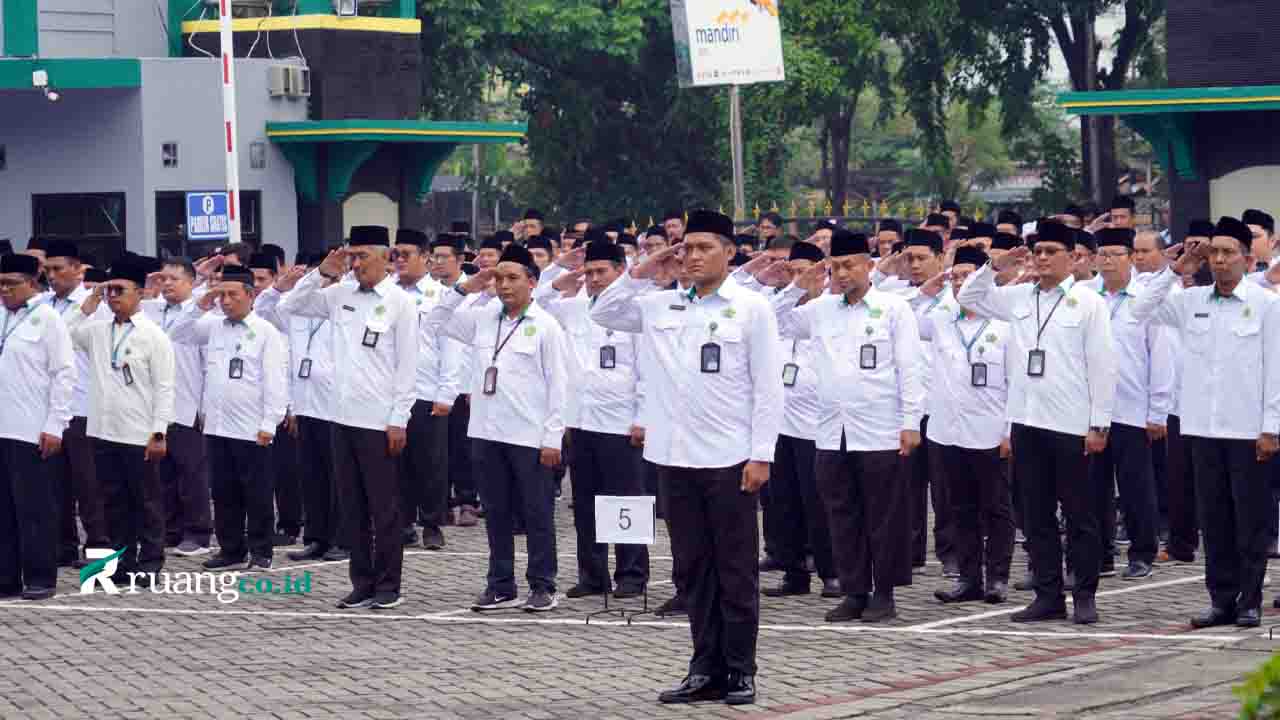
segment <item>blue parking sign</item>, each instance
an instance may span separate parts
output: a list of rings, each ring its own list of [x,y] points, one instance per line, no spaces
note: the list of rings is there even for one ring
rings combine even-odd
[[[206,192],[204,193],[187,193],[187,236],[189,240],[224,240],[229,238],[230,230],[228,192]]]

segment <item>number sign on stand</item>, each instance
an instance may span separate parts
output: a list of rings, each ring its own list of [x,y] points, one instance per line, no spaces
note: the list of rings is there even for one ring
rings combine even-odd
[[[594,509],[597,542],[605,544],[628,544],[653,545],[655,541],[655,496],[596,496]],[[592,617],[608,614],[616,614],[630,623],[635,616],[648,613],[646,584],[644,592],[642,610],[636,611],[609,607],[609,593],[604,593],[604,609],[588,615],[586,621],[588,625]]]

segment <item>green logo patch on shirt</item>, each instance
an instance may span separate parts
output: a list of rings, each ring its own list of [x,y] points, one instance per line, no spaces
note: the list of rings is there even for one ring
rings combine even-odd
[[[536,333],[536,326],[527,326],[524,330],[524,335],[527,337],[533,337]]]

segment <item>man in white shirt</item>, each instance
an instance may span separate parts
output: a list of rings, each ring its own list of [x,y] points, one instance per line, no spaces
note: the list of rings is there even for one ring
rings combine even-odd
[[[1149,577],[1159,548],[1159,519],[1152,458],[1152,443],[1165,438],[1169,415],[1172,408],[1174,376],[1172,351],[1166,330],[1139,322],[1132,314],[1133,301],[1141,289],[1132,272],[1131,258],[1135,231],[1122,228],[1103,228],[1096,235],[1101,282],[1100,294],[1107,302],[1117,360],[1117,386],[1111,433],[1105,450],[1091,457],[1090,474],[1099,494],[1098,516],[1104,555],[1101,569],[1105,572],[1110,551],[1107,534],[1115,519],[1115,490],[1117,483],[1129,545],[1128,565],[1120,576],[1127,581]]]
[[[894,587],[911,583],[910,551],[911,509],[905,486],[910,478],[909,458],[921,445],[919,429],[924,411],[920,339],[916,319],[905,300],[872,287],[870,276],[874,266],[866,236],[838,229],[833,235],[830,259],[807,271],[773,300],[783,338],[813,339],[820,403],[816,464],[817,486],[827,510],[833,550],[845,599],[825,616],[828,622],[862,621],[875,623],[896,617]],[[830,292],[803,304],[797,304],[820,292],[828,264],[830,268]]]
[[[206,390],[203,403],[204,431],[207,436],[219,553],[204,562],[205,569],[222,569],[247,564],[246,569],[268,570],[272,567],[273,543],[272,440],[287,411],[289,358],[286,343],[276,328],[253,311],[254,279],[250,271],[239,266],[223,266],[222,281],[183,313],[169,331],[174,342],[206,348]],[[218,301],[223,315],[205,315]]]
[[[527,533],[529,595],[522,608],[529,612],[547,612],[557,607],[556,582],[557,563],[554,521],[554,484],[551,469],[560,463],[564,408],[567,395],[567,344],[558,321],[530,299],[540,273],[527,249],[513,243],[503,252],[497,265],[452,288],[430,313],[429,326],[470,347],[473,392],[469,429],[477,483],[486,511],[489,563],[485,588],[471,606],[476,612],[511,607],[519,601],[514,574],[514,522],[519,502]],[[467,295],[485,292],[492,281],[501,309],[483,302],[459,311]]]
[[[1270,483],[1280,439],[1280,297],[1244,279],[1252,263],[1250,230],[1243,222],[1226,216],[1217,223],[1210,242],[1193,242],[1175,265],[1154,277],[1134,304],[1133,316],[1177,329],[1181,333],[1183,350],[1180,404],[1183,437],[1190,441],[1195,473],[1196,502],[1203,527],[1206,562],[1205,578],[1212,605],[1208,612],[1190,619],[1194,628],[1235,623],[1243,627],[1259,626],[1272,502]],[[1171,293],[1180,275],[1192,274],[1208,258],[1215,284]]]
[[[1035,601],[1010,619],[1021,622],[1066,618],[1061,547],[1056,512],[1059,501],[1066,519],[1071,566],[1076,578],[1073,593],[1075,623],[1090,624],[1098,621],[1094,600],[1098,579],[1101,543],[1094,506],[1095,496],[1085,481],[1088,456],[1105,450],[1112,415],[1116,380],[1114,352],[1107,305],[1097,292],[1075,282],[1071,272],[1077,232],[1059,222],[1041,222],[1034,250],[1038,283],[995,287],[996,273],[1015,266],[1031,252],[1018,247],[970,275],[957,296],[958,303],[983,315],[1009,322],[1012,334],[1009,409],[1012,426],[1011,442],[1036,593]]]
[[[645,436],[645,458],[659,465],[659,480],[665,495],[674,555],[681,558],[687,578],[689,612],[694,649],[688,675],[679,687],[660,694],[661,703],[677,703],[722,699],[731,705],[755,702],[755,653],[759,622],[759,537],[756,493],[767,482],[779,432],[783,402],[776,322],[766,300],[729,279],[729,261],[735,253],[733,221],[717,212],[697,211],[690,214],[683,243],[647,258],[597,296],[591,318],[606,329],[642,334],[652,356],[652,368],[645,367],[646,400],[654,414]],[[679,252],[692,289],[651,291],[654,276],[675,262]]]
[[[203,345],[174,343],[176,376],[175,419],[167,431],[167,454],[158,467],[165,495],[166,519],[166,545],[176,546],[174,553],[184,556],[208,554],[212,531],[211,498],[207,448],[199,413],[204,394],[206,357]],[[144,301],[142,310],[172,338],[171,331],[181,315],[196,304],[192,294],[195,277],[194,267],[184,258],[168,258],[162,268],[162,298]]]
[[[935,590],[935,597],[945,604],[979,600],[994,604],[1005,602],[1014,540],[1014,528],[1010,490],[1004,459],[1008,457],[1007,419],[1009,326],[1005,322],[984,317],[969,308],[960,307],[952,298],[921,314],[920,331],[933,353],[932,410],[927,431],[935,457],[934,466],[948,488],[958,578],[952,590]],[[940,296],[944,280],[949,280],[953,291],[958,291],[970,274],[988,262],[988,255],[977,247],[958,247],[950,271],[921,287],[925,295]]]
[[[76,380],[74,384],[72,404],[73,417],[63,436],[63,451],[53,457],[52,478],[59,497],[59,564],[81,567],[87,562],[82,559],[79,529],[75,520],[78,514],[86,536],[84,547],[109,548],[109,540],[103,505],[103,498],[94,467],[93,442],[86,436],[89,373],[87,356],[81,352],[75,352]],[[43,270],[50,289],[38,297],[38,301],[49,305],[66,322],[90,293],[83,283],[84,269],[75,243],[64,240],[50,240],[46,246]]]
[[[287,552],[288,559],[296,561],[314,560],[339,561],[350,559],[349,553],[343,546],[347,536],[341,528],[334,482],[333,423],[335,409],[334,362],[332,322],[325,318],[303,317],[292,314],[289,292],[305,274],[316,269],[326,256],[321,253],[298,258],[298,263],[278,279],[274,290],[283,294],[277,309],[288,326],[291,363],[290,371],[291,433],[296,433],[305,518],[302,549]]]
[[[52,459],[61,451],[63,434],[71,418],[71,399],[76,375],[70,336],[59,314],[38,299],[39,261],[28,255],[7,254],[0,258],[0,362],[0,400],[6,411],[0,415],[0,598],[46,599],[55,595],[57,578],[56,557],[58,510]]]
[[[397,459],[406,446],[406,429],[413,401],[418,345],[417,313],[414,304],[387,274],[390,238],[387,228],[378,226],[353,226],[348,247],[332,251],[315,271],[305,275],[287,299],[291,310],[297,315],[329,320],[332,326],[334,355],[334,463],[340,522],[350,539],[350,574],[353,590],[338,607],[389,609],[400,605],[403,556],[401,498]],[[348,258],[354,281],[336,282],[347,272]],[[324,279],[337,284],[322,287]]]
[[[167,453],[166,433],[175,416],[175,358],[172,344],[164,332],[141,311],[142,291],[149,273],[137,258],[125,256],[113,262],[107,281],[89,295],[68,323],[75,346],[88,355],[90,374],[90,399],[87,434],[94,439],[95,464],[103,495],[111,546],[123,551],[114,580],[119,583],[139,580],[146,585],[164,566],[164,503],[156,465]],[[99,320],[94,316],[104,295],[113,317]]]
[[[631,429],[640,424],[642,397],[637,379],[638,345],[635,335],[603,328],[589,318],[590,305],[599,294],[626,270],[624,249],[606,239],[593,240],[586,246],[585,265],[556,282],[556,287],[566,288],[539,301],[561,322],[569,343],[570,374],[578,380],[567,397],[566,426],[572,430],[570,459],[574,520],[577,537],[578,581],[566,594],[572,598],[611,593],[620,600],[641,596],[649,579],[648,549],[645,545],[615,544],[616,564],[612,582],[608,571],[608,545],[596,542],[595,496],[634,496],[646,494],[640,471],[640,450],[631,443]],[[587,293],[578,293],[584,277]]]
[[[419,356],[415,385],[415,400],[407,427],[408,443],[401,461],[401,477],[405,515],[404,519],[406,543],[414,533],[414,519],[422,523],[422,546],[429,550],[442,550],[446,543],[443,529],[449,509],[448,418],[461,387],[464,350],[443,335],[432,332],[428,322],[428,314],[448,290],[428,274],[429,242],[425,234],[415,230],[403,228],[397,231],[395,247],[395,265],[399,287],[413,300],[417,314]]]

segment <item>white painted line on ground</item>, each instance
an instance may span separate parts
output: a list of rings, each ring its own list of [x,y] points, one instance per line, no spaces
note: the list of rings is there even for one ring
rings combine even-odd
[[[517,610],[500,615],[471,613],[468,609],[410,615],[367,610],[359,612],[339,611],[329,612],[225,609],[219,610],[57,605],[41,603],[27,603],[18,605],[0,605],[0,609],[21,611],[194,616],[234,616],[284,618],[302,618],[320,620],[412,621],[463,624],[575,626],[587,627],[582,617],[535,617]],[[761,624],[760,630],[773,632],[885,635],[1005,636],[1068,640],[1091,639],[1128,639],[1136,641],[1234,643],[1260,635],[1252,634],[1230,635],[1214,635],[1189,632],[1181,633],[1065,632],[1024,630],[948,629],[933,629],[916,626]],[[625,627],[629,626],[677,629],[687,629],[687,622],[646,621],[594,620],[590,626]]]
[[[1018,605],[1013,607],[965,616],[951,618],[909,626],[913,630],[932,630],[957,624],[1010,615],[1020,611],[1026,605]],[[1139,582],[1127,587],[1099,592],[1094,596],[1098,598],[1115,596],[1205,580],[1203,575],[1198,575],[1157,582]],[[1071,602],[1070,594],[1066,601]]]

